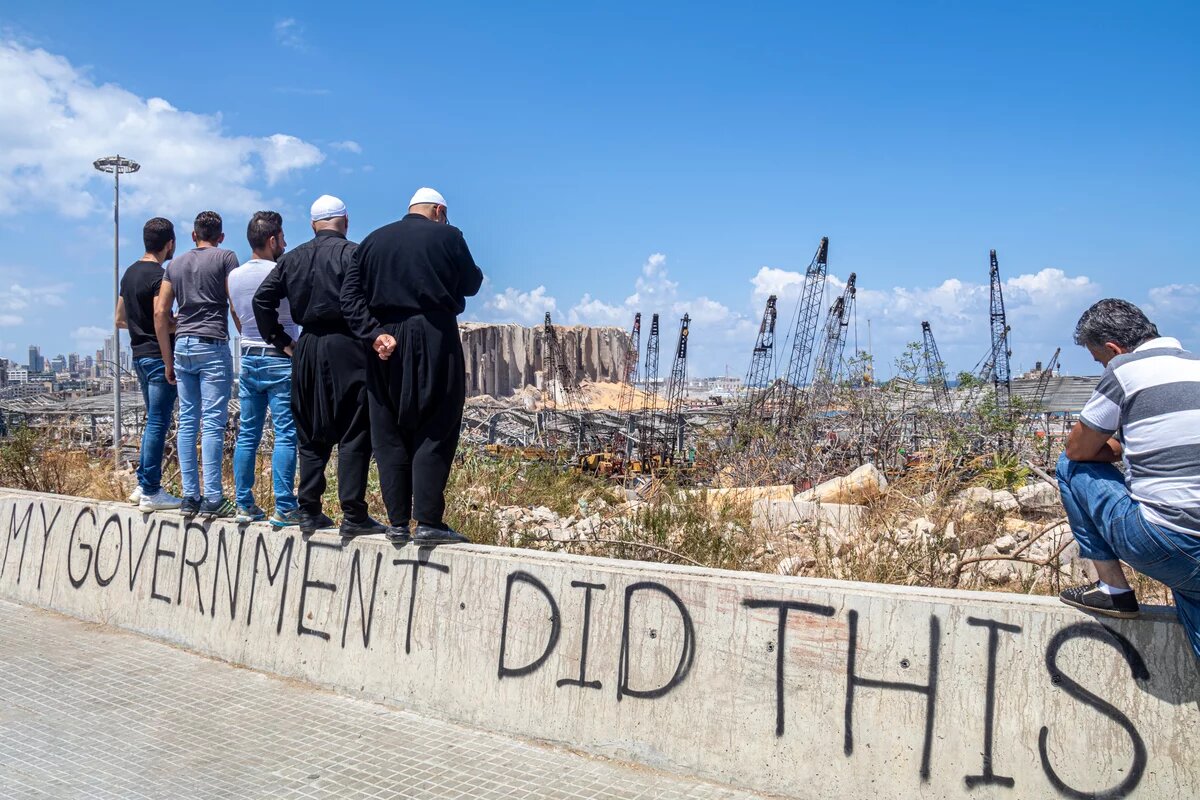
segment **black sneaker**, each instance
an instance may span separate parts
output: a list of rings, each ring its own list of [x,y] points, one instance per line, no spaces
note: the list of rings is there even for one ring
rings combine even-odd
[[[237,508],[233,502],[227,498],[222,497],[214,500],[204,499],[200,504],[199,513],[198,515],[209,520],[221,518],[231,518],[235,516],[237,512]]]
[[[199,513],[201,502],[200,498],[196,497],[187,497],[182,498],[179,510],[182,516],[186,519],[190,519],[195,517]]]
[[[303,535],[312,535],[316,530],[334,527],[335,522],[324,513],[312,514],[301,509],[298,515],[298,525]]]
[[[439,528],[424,524],[418,524],[411,538],[414,543],[420,546],[431,546],[445,544],[453,544],[470,543],[470,538],[449,528]]]
[[[391,528],[369,517],[364,520],[362,521],[352,521],[345,519],[341,522],[339,530],[340,535],[345,538],[376,534],[386,534]]]
[[[1139,607],[1134,591],[1129,591],[1111,595],[1102,591],[1096,583],[1066,589],[1059,596],[1063,602],[1081,609],[1112,617],[1123,618],[1133,618],[1139,616]]]

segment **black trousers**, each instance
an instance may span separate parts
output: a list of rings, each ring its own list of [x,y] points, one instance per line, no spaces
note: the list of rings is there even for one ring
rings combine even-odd
[[[459,437],[465,396],[465,364],[455,316],[446,313],[410,316],[401,322],[385,323],[384,328],[397,340],[397,348],[386,362],[372,355],[368,381],[372,437],[384,500],[392,526],[407,527],[411,518],[434,527],[444,527],[445,491]]]
[[[366,395],[368,348],[357,338],[347,333],[310,333],[305,331],[297,343],[293,359],[292,408],[297,431],[299,484],[297,496],[299,508],[313,514],[321,512],[321,500],[326,488],[325,471],[333,450],[337,446],[338,495],[344,519],[360,523],[368,518],[365,496],[371,453],[370,420]]]

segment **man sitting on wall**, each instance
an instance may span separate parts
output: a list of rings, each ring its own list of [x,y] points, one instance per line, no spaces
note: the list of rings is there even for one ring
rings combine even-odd
[[[1057,472],[1063,503],[1082,556],[1094,562],[1099,580],[1092,584],[1068,589],[1060,595],[1064,602],[1095,613],[1116,617],[1135,617],[1140,609],[1120,561],[1172,588],[1178,614],[1196,655],[1200,659],[1200,357],[1185,351],[1177,339],[1159,336],[1157,328],[1135,305],[1119,299],[1104,299],[1091,306],[1078,321],[1074,337],[1106,370],[1068,438],[1065,454],[1058,461]],[[1127,471],[1124,476],[1112,463],[1123,460]]]

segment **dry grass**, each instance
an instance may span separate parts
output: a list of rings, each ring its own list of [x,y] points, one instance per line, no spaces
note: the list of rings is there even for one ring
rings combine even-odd
[[[1084,576],[1063,571],[1054,558],[1046,565],[1024,556],[1015,579],[998,586],[982,577],[984,562],[964,564],[964,552],[990,543],[1005,532],[1006,519],[999,512],[965,511],[953,507],[952,499],[967,482],[1005,485],[1005,475],[1019,475],[1008,465],[989,462],[964,468],[930,459],[895,478],[886,493],[868,505],[865,530],[870,532],[847,542],[834,541],[811,526],[795,525],[777,531],[753,526],[750,502],[722,498],[716,502],[703,492],[687,491],[669,482],[656,483],[635,502],[626,502],[625,492],[610,482],[548,463],[492,458],[476,452],[464,452],[453,470],[447,493],[447,521],[477,542],[648,561],[776,573],[784,559],[792,559],[788,574],[893,584],[985,589],[1050,595]],[[65,448],[54,440],[24,429],[0,444],[0,485],[41,492],[121,500],[132,490],[133,474],[114,475],[106,460]],[[543,532],[513,532],[498,523],[498,511],[514,508],[547,508],[567,522],[598,517],[599,525],[569,541],[558,541]],[[268,512],[273,508],[269,450],[260,450],[255,496]],[[1145,602],[1170,602],[1170,592],[1157,582],[1130,571],[1133,584]],[[387,520],[374,465],[369,475],[368,504],[373,517]],[[335,520],[338,516],[336,458],[329,465],[324,507]],[[908,536],[906,524],[914,518],[926,518],[932,526],[929,537]],[[178,464],[164,471],[164,488],[178,494]],[[232,491],[231,459],[226,458],[224,484]]]

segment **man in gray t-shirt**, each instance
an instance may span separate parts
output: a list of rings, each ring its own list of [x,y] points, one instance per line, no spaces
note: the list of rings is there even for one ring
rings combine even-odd
[[[177,319],[177,336],[189,335],[225,341],[229,340],[228,319],[229,300],[226,280],[229,274],[239,266],[239,259],[233,251],[214,246],[199,246],[176,257],[166,268],[165,279],[170,282],[179,309]]]
[[[180,509],[185,518],[199,514],[209,519],[234,516],[234,505],[224,497],[221,483],[224,436],[231,390],[232,361],[228,343],[228,276],[240,263],[235,253],[218,247],[224,239],[222,218],[215,212],[206,211],[196,216],[192,237],[196,248],[174,258],[166,269],[155,306],[155,328],[165,366],[167,380],[177,385],[180,405],[177,438],[183,498]],[[197,438],[202,442],[203,493],[196,451]],[[172,305],[178,305],[177,316],[172,317]],[[172,329],[176,335],[173,349],[171,343]]]

